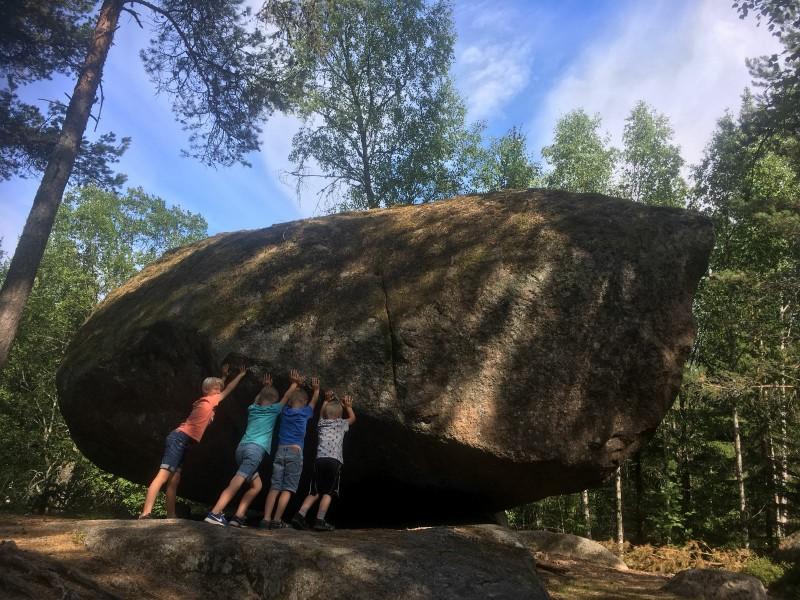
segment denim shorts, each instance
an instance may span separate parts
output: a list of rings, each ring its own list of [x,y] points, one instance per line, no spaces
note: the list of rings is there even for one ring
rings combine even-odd
[[[254,443],[239,444],[235,452],[235,457],[238,467],[236,475],[243,477],[247,482],[252,481],[259,476],[258,469],[261,462],[266,452],[262,447]]]
[[[195,441],[183,431],[173,430],[166,438],[164,453],[161,462],[160,469],[164,469],[173,472],[179,471],[187,450]]]
[[[285,491],[296,492],[299,484],[303,463],[303,455],[302,451],[296,447],[288,446],[278,446],[274,459],[271,482],[271,489]]]

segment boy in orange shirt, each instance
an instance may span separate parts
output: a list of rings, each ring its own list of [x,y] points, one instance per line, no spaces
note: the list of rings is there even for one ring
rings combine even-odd
[[[246,368],[241,366],[238,373],[226,388],[223,378],[209,377],[204,380],[202,386],[203,397],[194,402],[192,410],[187,419],[167,436],[160,469],[148,488],[144,506],[139,519],[149,519],[158,494],[163,486],[167,483],[166,496],[167,518],[174,518],[177,489],[180,479],[180,471],[185,453],[190,446],[200,441],[207,427],[213,419],[217,405],[233,391],[246,373]],[[223,368],[223,376],[227,375],[227,364]]]

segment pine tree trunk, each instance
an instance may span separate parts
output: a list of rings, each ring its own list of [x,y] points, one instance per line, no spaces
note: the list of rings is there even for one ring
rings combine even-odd
[[[738,415],[738,408],[734,403],[733,410],[733,417],[734,435],[736,462],[736,474],[739,491],[740,519],[745,543],[745,548],[749,548],[749,531],[747,519],[747,509],[746,496],[744,482],[740,431]]]
[[[667,520],[668,525],[665,531],[665,540],[667,544],[671,544],[672,522],[672,515],[670,471],[670,450],[668,433],[669,429],[665,426],[662,430],[664,434],[662,452],[662,466],[663,470],[662,483],[661,487],[664,501],[664,514]]]
[[[618,466],[616,470],[615,479],[616,503],[616,538],[618,547],[618,551],[621,557],[624,550],[623,510],[622,501],[622,483],[621,466]]]
[[[781,497],[779,491],[780,482],[779,477],[771,428],[771,423],[768,422],[766,436],[767,450],[773,488],[773,505],[774,527],[774,545],[777,546],[784,537],[784,533],[781,518]]]
[[[781,528],[785,533],[788,522],[788,503],[787,490],[789,481],[788,464],[788,434],[787,421],[788,403],[785,374],[789,367],[786,363],[786,349],[790,334],[791,325],[787,323],[787,317],[790,304],[782,301],[780,309],[780,319],[782,326],[780,348],[782,360],[782,373],[780,381],[779,396],[780,442],[779,448],[780,470],[780,520]]]
[[[111,45],[124,0],[105,0],[102,5],[87,54],[68,106],[61,132],[49,160],[0,293],[0,370],[5,366],[46,246],[64,190],[71,174],[102,75],[102,69]]]
[[[635,488],[635,503],[634,507],[635,513],[636,530],[635,535],[635,543],[643,543],[644,537],[644,516],[642,508],[642,500],[644,493],[644,486],[642,466],[642,452],[640,449],[633,457],[634,478]]]
[[[680,426],[680,443],[677,455],[680,474],[681,498],[681,508],[686,521],[686,515],[691,514],[691,474],[689,468],[689,456],[687,422],[688,422],[686,402],[683,394],[679,394],[678,398],[679,402]]]
[[[583,512],[584,519],[585,535],[588,539],[592,539],[591,524],[591,515],[589,501],[589,497],[588,490],[583,490],[581,493],[581,497]]]

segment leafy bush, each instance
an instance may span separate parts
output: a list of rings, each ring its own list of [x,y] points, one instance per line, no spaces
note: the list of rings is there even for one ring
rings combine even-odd
[[[752,556],[746,563],[741,572],[757,577],[768,588],[784,577],[789,566],[785,563],[776,563],[764,556]]]

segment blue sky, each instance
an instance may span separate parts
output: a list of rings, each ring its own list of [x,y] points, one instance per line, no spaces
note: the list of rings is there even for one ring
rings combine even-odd
[[[485,120],[490,134],[500,135],[515,125],[525,131],[534,154],[549,142],[553,126],[561,114],[580,107],[602,116],[605,131],[618,143],[625,117],[635,102],[642,98],[671,117],[677,142],[688,162],[697,162],[716,122],[726,108],[737,109],[740,94],[750,79],[743,59],[772,52],[777,45],[765,29],[755,27],[754,20],[740,21],[726,0],[455,0],[456,47],[453,75],[468,108],[468,120]],[[286,176],[291,138],[300,123],[294,116],[275,114],[264,127],[262,151],[249,157],[253,167],[210,168],[180,154],[188,138],[173,118],[167,96],[156,96],[139,60],[137,51],[147,42],[147,33],[140,30],[129,16],[124,16],[104,73],[105,101],[98,132],[111,130],[134,139],[119,166],[131,186],[141,186],[147,191],[206,217],[210,233],[266,226],[319,213],[314,190],[305,190],[298,199],[293,183]],[[0,233],[5,251],[13,251],[39,181],[18,179],[0,183]],[[61,78],[26,88],[22,96],[31,101],[41,98],[63,99],[75,83]]]

